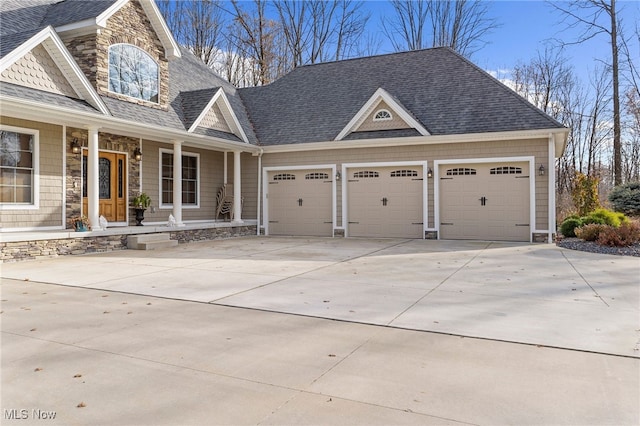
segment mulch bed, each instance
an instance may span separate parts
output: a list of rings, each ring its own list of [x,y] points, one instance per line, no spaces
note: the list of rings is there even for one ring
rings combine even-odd
[[[628,247],[609,247],[600,245],[594,242],[584,241],[577,238],[563,238],[562,240],[556,241],[556,245],[563,248],[588,252],[603,254],[640,257],[640,242]]]

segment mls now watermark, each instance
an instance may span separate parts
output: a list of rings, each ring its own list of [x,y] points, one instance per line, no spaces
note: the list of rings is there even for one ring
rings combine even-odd
[[[25,420],[29,419],[36,420],[51,420],[55,419],[56,415],[56,411],[47,411],[39,409],[3,409],[3,416],[4,420]]]

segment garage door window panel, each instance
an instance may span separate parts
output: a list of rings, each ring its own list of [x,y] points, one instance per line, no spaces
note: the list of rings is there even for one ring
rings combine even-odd
[[[293,174],[283,173],[282,174],[278,174],[273,177],[273,180],[276,181],[295,180],[296,178],[297,177]]]
[[[477,174],[477,170],[472,168],[451,168],[453,169],[448,169],[446,173],[447,176],[452,176],[471,175],[475,175]]]
[[[490,174],[492,175],[513,174],[522,174],[522,168],[520,167],[507,166],[504,166],[500,167],[490,168]]]
[[[415,170],[399,170],[391,172],[390,177],[417,177],[419,173]]]

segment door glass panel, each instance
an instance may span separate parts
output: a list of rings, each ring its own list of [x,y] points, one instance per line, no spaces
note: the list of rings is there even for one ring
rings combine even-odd
[[[82,196],[86,198],[87,196],[88,198],[87,189],[87,169],[88,163],[87,156],[83,155],[82,162]]]
[[[111,199],[111,161],[105,158],[99,158],[99,199]]]
[[[118,198],[123,198],[124,188],[123,189],[124,175],[124,162],[122,159],[118,159],[118,182],[117,180],[118,186]]]

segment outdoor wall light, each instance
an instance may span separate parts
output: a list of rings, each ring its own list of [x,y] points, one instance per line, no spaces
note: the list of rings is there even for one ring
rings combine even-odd
[[[545,174],[545,168],[543,164],[541,164],[538,169],[539,174],[540,176],[544,176]]]
[[[142,157],[142,153],[139,147],[136,147],[133,153],[134,157],[136,161],[140,161]]]
[[[82,145],[81,144],[76,137],[72,141],[71,145],[71,149],[73,154],[77,154],[81,152]]]
[[[433,176],[433,172],[431,168],[429,168],[427,172],[427,176],[428,178],[432,178]]]
[[[342,172],[338,171],[336,173],[336,181],[340,181],[341,179],[341,173]]]

